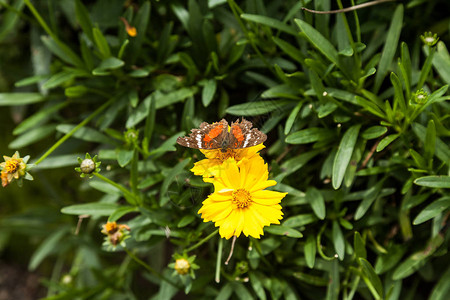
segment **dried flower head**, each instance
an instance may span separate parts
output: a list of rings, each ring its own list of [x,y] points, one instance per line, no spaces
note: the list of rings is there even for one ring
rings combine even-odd
[[[85,158],[84,160],[79,157],[78,156],[78,161],[80,164],[80,166],[75,168],[76,171],[81,173],[79,177],[84,177],[88,176],[90,178],[96,173],[100,172],[102,170],[99,167],[101,163],[99,160],[97,163],[97,155],[92,158],[91,157],[89,153],[86,153]]]
[[[129,36],[134,37],[137,35],[137,31],[135,27],[129,25],[128,21],[125,18],[121,17],[120,20],[124,23],[126,32]]]
[[[123,242],[131,236],[129,234],[130,228],[128,225],[124,224],[118,224],[115,222],[107,222],[106,224],[102,225],[102,230],[101,232],[106,235],[104,245],[108,247],[108,249],[111,248],[114,250],[117,246],[118,245],[122,245],[120,246],[125,247],[125,242]]]
[[[31,166],[26,165],[30,157],[28,156],[21,158],[19,153],[17,150],[12,157],[4,156],[3,157],[5,161],[0,163],[1,175],[2,186],[5,187],[14,180],[18,180],[18,184],[21,185],[22,183],[22,178],[29,180],[33,180],[32,176],[27,172]]]

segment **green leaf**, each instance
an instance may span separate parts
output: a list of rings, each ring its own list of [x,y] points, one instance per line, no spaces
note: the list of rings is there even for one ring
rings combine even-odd
[[[312,269],[314,268],[316,252],[316,240],[314,235],[308,235],[304,248],[305,260],[308,267]]]
[[[336,134],[334,130],[312,127],[314,128],[309,128],[294,132],[290,134],[286,137],[285,142],[291,144],[305,144],[319,141],[323,141],[331,139]]]
[[[211,79],[207,80],[203,88],[202,93],[202,103],[204,107],[208,107],[209,105],[212,101],[214,97],[216,91],[217,85],[217,83],[215,79]]]
[[[379,181],[376,185],[374,185],[364,192],[363,197],[363,199],[357,209],[354,216],[355,220],[358,220],[363,217],[372,204],[376,199],[380,193],[382,186],[383,181]]]
[[[191,97],[197,93],[199,89],[195,86],[191,86],[193,87],[184,87],[180,89],[166,94],[158,90],[153,93],[154,97],[155,105],[156,109],[158,109],[183,101],[187,98]]]
[[[92,74],[98,76],[102,76],[107,75],[110,73],[107,71],[111,70],[118,69],[124,66],[125,62],[117,58],[113,57],[110,56],[102,61],[99,66],[92,71]]]
[[[444,241],[443,235],[439,234],[428,241],[427,245],[425,245],[424,250],[416,252],[410,256],[397,267],[392,275],[392,280],[399,280],[408,277],[425,264],[427,260],[436,250]]]
[[[450,207],[450,197],[443,197],[439,199],[426,206],[416,217],[413,222],[413,225],[418,225],[427,221],[437,216]],[[450,183],[450,179],[448,182]]]
[[[367,254],[365,246],[365,243],[361,236],[359,232],[356,231],[354,235],[354,248],[355,254],[358,258],[362,258],[366,259],[367,258]]]
[[[430,120],[428,123],[425,138],[424,148],[425,152],[424,154],[426,160],[431,160],[435,152],[436,142],[436,128],[433,120]]]
[[[243,116],[253,116],[270,113],[270,112],[279,111],[284,107],[292,103],[291,101],[283,100],[276,100],[272,101],[254,101],[256,102],[238,104],[227,108],[225,112],[232,115]]]
[[[314,214],[298,214],[300,215],[293,216],[286,219],[283,223],[284,226],[289,227],[300,227],[305,225],[310,224],[316,221],[317,221],[317,219]]]
[[[370,127],[362,132],[361,136],[365,139],[369,140],[370,139],[374,139],[379,137],[386,133],[388,129],[384,126],[380,126],[376,125],[371,127]]]
[[[29,263],[28,268],[30,271],[34,271],[46,257],[56,252],[59,245],[61,245],[61,241],[64,237],[69,235],[69,227],[64,227],[57,230],[48,236],[40,245],[35,251],[32,256]]]
[[[383,150],[390,144],[397,139],[400,135],[401,134],[392,134],[385,137],[381,140],[377,146],[376,151],[379,152]]]
[[[79,129],[71,136],[85,141],[92,142],[110,144],[114,145],[116,144],[115,140],[112,139],[108,137],[102,133],[92,128],[87,127],[83,127]],[[69,132],[74,128],[76,127],[76,125],[68,124],[61,124],[56,127],[57,130],[65,134]]]
[[[42,36],[41,39],[42,41],[49,50],[54,54],[64,61],[72,65],[81,69],[85,68],[84,62],[66,45],[60,42],[56,42],[53,38],[46,36]]]
[[[302,54],[300,50],[293,46],[289,43],[283,40],[276,37],[272,37],[272,39],[279,48],[285,53],[289,56],[296,61],[300,63],[304,63],[304,59],[305,59],[304,55]]]
[[[120,206],[112,213],[111,214],[108,219],[109,222],[114,222],[118,220],[123,216],[129,213],[136,212],[138,212],[139,211],[137,207],[131,206]]]
[[[358,262],[362,268],[363,276],[364,274],[363,279],[371,292],[375,299],[383,299],[384,294],[383,290],[383,286],[381,281],[371,265],[366,259],[362,258],[358,258]]]
[[[375,272],[378,274],[382,274],[388,271],[398,264],[397,263],[401,260],[401,259],[407,250],[407,248],[402,245],[393,245],[388,249],[388,253],[379,255],[376,262],[375,267]]]
[[[416,184],[422,186],[430,187],[435,188],[450,188],[450,176],[446,176],[442,175],[443,176],[437,176],[434,175],[430,176],[426,176],[418,178],[413,182]]]
[[[120,166],[122,168],[129,164],[129,163],[132,159],[134,154],[134,150],[130,150],[120,149],[117,153],[117,161]]]
[[[178,222],[177,226],[178,228],[182,228],[188,225],[194,221],[195,220],[195,216],[191,215],[186,215]]]
[[[333,165],[332,180],[332,184],[334,189],[338,189],[341,185],[346,171],[351,159],[361,125],[354,125],[347,130],[343,136],[338,148],[334,161]]]
[[[72,153],[74,154],[56,155],[50,156],[36,166],[33,167],[33,171],[35,169],[53,169],[70,166],[74,166],[78,165],[79,167],[79,163],[77,160],[78,157],[84,157],[85,153]]]
[[[445,45],[442,41],[439,41],[436,46],[437,50],[434,55],[433,57],[433,61],[432,62],[434,67],[446,84],[450,85],[450,56],[448,51]]]
[[[117,204],[109,203],[87,203],[85,204],[80,204],[68,206],[61,209],[61,213],[72,215],[80,215],[101,216],[109,216],[117,210],[119,206]]]
[[[250,282],[254,291],[258,297],[258,298],[262,300],[266,300],[267,299],[262,282],[262,276],[258,276],[256,272],[249,272],[249,276]]]
[[[345,251],[345,240],[342,232],[338,222],[337,221],[333,221],[332,228],[332,235],[334,247],[335,250],[338,255],[339,259],[342,260],[344,259]]]
[[[137,31],[137,36],[132,39],[130,43],[129,51],[131,59],[133,65],[139,57],[141,52],[142,46],[147,35],[146,34],[150,20],[150,14],[151,8],[150,1],[145,1],[140,7],[136,15],[136,17],[133,21],[135,27]]]
[[[75,12],[77,20],[79,23],[81,28],[86,35],[90,40],[92,42],[96,41],[94,39],[92,28],[93,28],[89,15],[88,11],[85,6],[84,6],[80,0],[76,0],[75,3]]]
[[[404,99],[402,83],[401,84],[400,80],[397,75],[393,72],[391,72],[390,79],[393,86],[395,95],[394,96],[394,106],[397,110],[397,106],[403,114],[407,114],[405,99]]]
[[[160,206],[164,206],[170,199],[168,195],[168,191],[169,187],[176,178],[190,161],[190,158],[187,158],[175,165],[170,172],[163,181],[160,192]]]
[[[69,104],[69,102],[61,102],[63,103],[56,104],[52,106],[46,107],[24,120],[14,129],[13,134],[16,135],[23,133],[41,125],[51,118],[52,114],[65,106]]]
[[[45,100],[45,97],[39,93],[0,93],[0,106],[14,106],[25,105],[40,102]]]
[[[273,28],[287,33],[296,36],[298,32],[288,25],[276,19],[275,19],[260,15],[246,14],[241,14],[240,18],[247,20]]]
[[[314,212],[317,217],[322,220],[326,217],[326,212],[325,201],[320,191],[313,187],[309,187],[306,193],[306,199],[310,205]]]
[[[389,28],[384,46],[380,60],[375,78],[374,91],[377,92],[381,86],[382,82],[390,67],[395,54],[400,36],[401,30],[403,23],[403,13],[404,9],[402,4],[397,6],[397,7],[391,19],[392,20]]]
[[[444,274],[439,276],[439,281],[434,286],[429,298],[427,299],[432,300],[447,300],[448,296],[449,294],[450,296],[450,267],[448,267]]]
[[[293,125],[302,106],[303,102],[299,102],[289,115],[288,119],[286,121],[284,132],[285,135],[288,135]]]
[[[51,134],[55,131],[56,125],[52,124],[48,124],[43,126],[42,126],[31,129],[30,130],[25,132],[12,141],[8,146],[9,148],[14,149],[19,149],[21,148],[32,144],[43,139]]]
[[[294,21],[305,35],[310,42],[324,55],[332,62],[339,67],[339,56],[338,52],[334,47],[320,32],[315,29],[310,25],[304,21],[299,19],[295,19]]]
[[[105,59],[111,56],[111,53],[109,45],[106,39],[102,33],[99,28],[96,27],[92,29],[92,30],[95,43],[103,59]]]
[[[264,228],[266,232],[268,232],[272,234],[285,236],[293,238],[299,238],[303,237],[302,233],[297,230],[294,229],[283,225],[271,225],[271,226]]]
[[[447,164],[450,162],[450,150],[449,146],[440,139],[436,137],[436,142],[435,155],[443,162]],[[425,144],[426,136],[426,128],[422,125],[418,123],[413,123],[412,126],[414,132],[423,144],[424,142]]]

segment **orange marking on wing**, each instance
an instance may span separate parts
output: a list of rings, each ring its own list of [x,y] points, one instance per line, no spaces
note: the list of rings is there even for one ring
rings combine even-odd
[[[233,135],[237,140],[240,143],[244,141],[244,136],[240,127],[236,125],[234,125],[231,130]]]
[[[223,130],[223,126],[221,123],[214,128],[207,134],[205,135],[204,140],[206,142],[211,142],[211,140],[217,137]]]

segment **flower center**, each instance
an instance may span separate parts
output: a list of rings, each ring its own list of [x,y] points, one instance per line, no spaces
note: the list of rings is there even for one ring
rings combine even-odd
[[[19,161],[14,159],[11,159],[6,162],[5,167],[6,172],[11,174],[16,172],[19,167]]]
[[[252,201],[250,193],[244,189],[236,189],[232,194],[232,202],[239,208],[245,208],[250,205],[250,204]]]
[[[107,222],[105,225],[105,230],[106,230],[108,234],[112,234],[116,232],[118,229],[117,223],[115,222]]]
[[[224,161],[228,159],[229,158],[235,158],[236,151],[232,149],[227,149],[227,151],[225,152],[220,151],[218,155],[218,158],[222,161]]]

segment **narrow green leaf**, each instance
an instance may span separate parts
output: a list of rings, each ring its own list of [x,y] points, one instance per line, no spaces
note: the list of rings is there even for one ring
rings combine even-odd
[[[275,100],[273,101],[257,101],[250,103],[244,103],[235,105],[227,108],[225,112],[232,115],[243,116],[254,116],[268,113],[280,110],[293,102],[285,100]]]
[[[268,227],[265,227],[264,229],[265,231],[270,233],[272,234],[285,236],[293,238],[299,238],[303,237],[302,233],[295,229],[282,225],[272,225]]]
[[[90,19],[88,11],[85,6],[84,6],[80,0],[76,0],[75,3],[75,11],[76,17],[83,31],[90,40],[91,42],[95,42],[92,29],[93,28],[92,23]]]
[[[109,216],[116,211],[119,206],[117,204],[109,203],[87,203],[85,204],[80,204],[68,206],[61,209],[61,213],[72,215],[80,215],[101,216]]]
[[[436,142],[436,128],[433,120],[429,120],[426,131],[425,140],[424,146],[425,150],[424,156],[426,160],[431,160],[433,157],[435,152]]]
[[[418,178],[413,182],[418,185],[423,186],[434,188],[450,188],[450,176],[446,176],[442,175],[443,176],[437,176],[433,175],[431,176],[427,176]]]
[[[371,292],[375,299],[383,299],[384,294],[383,287],[382,283],[372,266],[366,259],[362,258],[358,258],[358,262],[362,268],[363,275],[364,273],[363,279]]]
[[[394,88],[394,104],[395,110],[399,108],[401,112],[405,115],[407,113],[406,109],[406,105],[403,93],[403,88],[399,78],[398,77],[394,72],[391,72],[390,79],[392,84]]]
[[[217,84],[216,80],[214,79],[210,79],[208,80],[207,80],[203,88],[202,93],[202,103],[204,107],[208,107],[209,105],[212,101],[216,92]]]
[[[386,133],[388,129],[384,126],[379,126],[378,125],[370,127],[362,132],[361,136],[365,139],[369,140],[370,139],[374,139],[379,137]]]
[[[309,41],[324,55],[333,63],[339,67],[339,56],[338,52],[334,47],[320,32],[315,29],[310,25],[304,21],[299,19],[294,19],[295,22],[301,30],[306,36]]]
[[[53,113],[58,110],[69,104],[69,102],[63,102],[47,107],[46,107],[24,120],[14,129],[13,134],[16,135],[23,133],[29,130],[31,130],[40,125],[41,125],[51,118]]]
[[[64,61],[72,65],[81,69],[82,69],[86,68],[82,60],[66,45],[61,42],[56,42],[53,38],[46,36],[42,36],[41,39],[42,41],[49,50],[54,54]]]
[[[178,228],[182,228],[188,225],[194,221],[195,220],[195,216],[191,215],[187,215],[185,216],[178,222],[177,226]]]
[[[112,139],[100,132],[95,129],[87,127],[83,127],[79,129],[71,136],[85,141],[91,142],[111,144],[114,145],[116,142]],[[55,128],[59,131],[63,133],[68,133],[76,127],[78,125],[66,124],[60,124]]]
[[[45,97],[39,93],[0,93],[0,106],[17,106],[30,104],[40,102],[45,100]]]
[[[402,245],[395,245],[395,244],[388,249],[388,253],[382,254],[378,256],[375,266],[375,272],[378,274],[382,274],[388,271],[397,265],[407,250],[407,248]]]
[[[42,126],[31,129],[30,130],[25,132],[12,141],[8,146],[9,148],[14,149],[19,149],[26,146],[30,145],[38,141],[39,141],[53,133],[55,131],[56,125],[52,124],[49,124]]]
[[[450,85],[450,56],[448,50],[445,45],[441,40],[437,44],[437,50],[434,55],[433,57],[433,61],[432,62],[434,67],[446,84]]]
[[[355,254],[358,258],[362,258],[366,259],[367,258],[367,254],[365,246],[365,243],[361,236],[359,232],[356,231],[354,235],[354,246]]]
[[[390,144],[400,136],[400,134],[392,134],[385,137],[381,140],[377,146],[376,151],[379,152],[383,150]]]
[[[40,245],[35,251],[32,256],[29,263],[28,268],[30,271],[34,271],[46,257],[54,253],[57,248],[60,244],[62,239],[69,234],[69,228],[63,227],[48,236]]]
[[[325,218],[326,212],[325,201],[320,191],[313,187],[309,187],[306,193],[306,199],[310,205],[314,212],[317,217],[322,220]]]
[[[298,62],[303,64],[304,62],[305,57],[304,56],[299,49],[298,49],[282,39],[276,37],[272,37],[272,39],[279,48],[285,53],[293,59]]]
[[[438,280],[437,284],[435,284],[429,298],[427,299],[432,300],[447,300],[448,296],[449,294],[450,296],[450,267],[448,267],[444,274],[439,276],[439,280]]]
[[[119,149],[117,153],[117,161],[120,166],[122,168],[129,164],[133,157],[134,151],[135,150],[131,150]]]
[[[337,221],[333,221],[332,228],[332,235],[334,247],[335,250],[338,255],[339,259],[342,260],[344,259],[345,251],[345,240],[342,232],[338,222]]]
[[[190,158],[187,158],[175,165],[170,172],[163,181],[160,192],[160,205],[163,206],[167,203],[170,199],[168,195],[168,191],[169,187],[176,178],[190,161]]]
[[[332,184],[334,189],[338,189],[341,185],[346,171],[351,159],[361,125],[354,125],[347,130],[343,136],[338,148],[334,161],[333,165],[332,180]]]
[[[139,58],[143,43],[147,35],[146,34],[150,20],[150,14],[151,8],[150,1],[145,1],[140,7],[136,15],[136,17],[133,21],[135,27],[137,31],[137,36],[132,39],[130,43],[129,49],[129,53],[131,57],[132,64],[134,64],[138,58]]]
[[[96,27],[92,29],[93,35],[97,48],[102,56],[103,59],[105,59],[111,56],[111,51],[108,43],[106,39],[102,33],[99,28]]]
[[[300,227],[305,225],[310,224],[316,221],[317,221],[317,219],[314,214],[302,214],[287,218],[283,223],[284,226],[291,227]]]
[[[270,27],[287,33],[295,36],[297,35],[297,31],[285,23],[282,22],[276,19],[260,15],[248,14],[241,14],[240,18]]]
[[[413,222],[413,225],[418,225],[427,221],[437,216],[450,207],[450,197],[443,197],[439,199],[426,206],[416,217]],[[448,183],[450,189],[450,176],[448,176],[449,179],[447,183]]]
[[[137,207],[129,206],[120,206],[112,213],[111,214],[108,219],[109,222],[114,222],[118,220],[123,216],[129,213],[136,212],[138,212],[139,211]]]
[[[293,144],[304,144],[331,139],[335,135],[335,131],[323,128],[319,128],[313,127],[314,128],[309,128],[294,132],[288,135],[285,139],[286,143]]]
[[[313,268],[314,268],[316,252],[316,240],[314,235],[308,235],[304,248],[305,260],[308,267],[312,269]]]
[[[450,162],[450,150],[449,146],[440,139],[436,137],[436,142],[435,155],[443,162],[447,164]],[[425,143],[426,137],[426,128],[422,125],[418,123],[413,123],[412,126],[414,132],[422,143]]]
[[[378,65],[378,69],[375,77],[374,92],[378,92],[380,88],[384,78],[388,71],[390,67],[394,57],[397,47],[400,36],[401,29],[403,24],[403,13],[404,9],[402,4],[399,4],[396,9],[391,19],[392,20],[387,35],[380,61]]]

